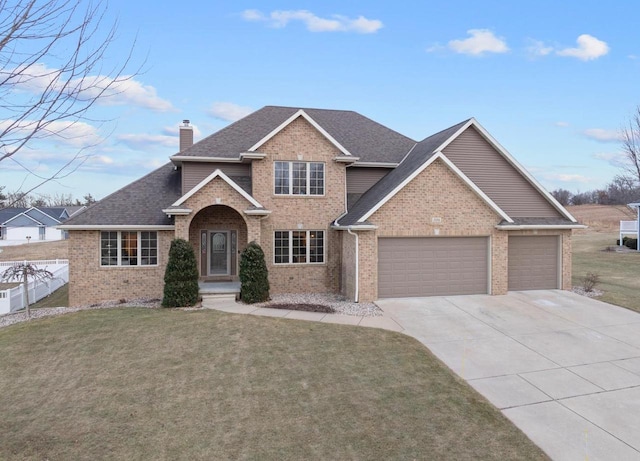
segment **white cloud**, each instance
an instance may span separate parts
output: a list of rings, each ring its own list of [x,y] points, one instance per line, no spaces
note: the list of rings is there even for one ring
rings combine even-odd
[[[587,129],[582,132],[583,135],[590,139],[601,142],[619,142],[623,140],[623,134],[618,130],[610,130],[598,128],[594,128],[590,129]]]
[[[104,140],[100,135],[96,127],[85,122],[57,120],[49,122],[44,128],[38,128],[33,140],[47,140],[55,143],[59,143],[77,148],[89,147],[100,143]],[[0,122],[0,130],[8,129],[12,124],[11,134],[5,137],[4,142],[10,146],[6,149],[11,151],[12,140],[18,140],[23,137],[29,136],[32,132],[43,121],[35,120],[24,120],[17,122],[14,120],[5,119]]]
[[[528,40],[529,44],[526,49],[528,54],[533,57],[539,57],[546,56],[553,52],[554,48],[550,46],[544,44],[544,42],[537,40]]]
[[[596,153],[592,155],[593,158],[604,161],[613,166],[618,168],[625,167],[629,165],[628,161],[626,157],[623,153],[619,152],[602,152],[600,153]]]
[[[234,122],[252,113],[254,111],[250,107],[242,106],[229,102],[214,102],[206,112],[210,116],[221,120]]]
[[[466,32],[471,36],[469,38],[458,40],[453,40],[449,41],[448,46],[450,49],[457,53],[477,56],[481,56],[485,53],[507,53],[509,49],[504,39],[500,37],[496,37],[493,32],[487,29],[471,29]]]
[[[315,32],[352,32],[364,34],[375,33],[383,27],[383,23],[379,20],[372,19],[368,19],[362,16],[352,19],[345,16],[335,14],[328,18],[322,18],[306,10],[280,10],[274,11],[266,15],[259,11],[254,9],[243,11],[242,18],[248,21],[257,21],[266,22],[272,27],[281,29],[293,21],[299,21],[305,24],[308,31]]]
[[[117,140],[131,148],[137,150],[147,150],[155,146],[159,146],[173,148],[177,148],[179,143],[179,138],[176,136],[160,135],[156,135],[144,133],[134,134],[133,132],[128,134],[122,134],[117,136]]]
[[[555,121],[555,126],[563,128],[569,127],[570,126],[569,122],[563,121],[557,121],[556,123]]]
[[[585,61],[593,60],[608,54],[610,49],[607,43],[587,34],[581,34],[576,41],[578,46],[574,48],[567,48],[557,51],[557,54],[561,56],[572,57]]]
[[[19,90],[38,95],[49,87],[72,94],[79,99],[85,100],[98,97],[97,104],[107,106],[133,105],[159,112],[165,112],[174,110],[173,105],[168,101],[159,97],[155,88],[149,85],[145,85],[131,76],[121,76],[116,82],[112,77],[101,75],[88,76],[68,81],[64,80],[65,74],[61,73],[59,69],[51,68],[42,63],[37,63],[31,66],[24,68],[7,69],[0,71],[0,76],[6,77],[10,74],[16,74],[8,80],[8,84]]]
[[[593,180],[592,179],[583,175],[577,174],[548,173],[543,175],[545,179],[552,181],[564,182],[571,183],[587,183]]]

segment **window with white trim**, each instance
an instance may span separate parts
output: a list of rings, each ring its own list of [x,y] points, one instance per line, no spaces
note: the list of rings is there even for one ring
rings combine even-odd
[[[152,266],[158,264],[158,240],[156,231],[102,231],[100,240],[101,250],[101,266]]]
[[[325,176],[324,173],[324,163],[320,162],[295,162],[277,161],[273,163],[275,168],[274,177],[274,194],[279,195],[324,195]]]
[[[305,231],[275,231],[274,236],[274,264],[307,264],[324,263],[324,231],[320,230],[307,230]]]

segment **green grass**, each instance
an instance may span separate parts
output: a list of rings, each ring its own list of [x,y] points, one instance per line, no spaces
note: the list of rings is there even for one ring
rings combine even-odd
[[[640,311],[640,262],[640,252],[621,253],[604,251],[608,246],[615,246],[618,236],[618,232],[590,232],[573,235],[572,274],[573,285],[581,285],[583,277],[590,272],[600,275],[600,283],[595,287],[604,291],[604,295],[597,299],[637,311]]]
[[[341,459],[383,460],[402,459],[546,459],[545,455],[498,411],[437,360],[418,341],[398,333],[366,328],[227,314],[215,311],[185,311],[128,308],[89,311],[17,324],[0,330],[0,459],[155,459],[252,459],[256,460]]]

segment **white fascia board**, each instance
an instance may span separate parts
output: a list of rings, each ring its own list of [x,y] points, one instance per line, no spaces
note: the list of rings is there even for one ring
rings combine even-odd
[[[336,230],[343,231],[351,230],[354,231],[368,231],[375,230],[379,227],[378,226],[370,224],[359,224],[361,225],[355,224],[357,225],[345,225],[347,226],[339,225],[332,225],[331,228]]]
[[[148,230],[175,230],[175,225],[100,225],[96,224],[88,225],[67,225],[63,224],[55,227],[56,229],[65,230],[129,230],[133,231]]]
[[[263,206],[236,183],[219,169],[217,169],[204,179],[197,185],[184,195],[177,201],[170,206],[173,207],[178,207],[182,204],[189,198],[195,194],[207,184],[217,177],[219,177],[232,187],[237,192],[254,206],[257,208],[263,208]]]
[[[484,138],[534,187],[540,193],[563,215],[570,220],[577,223],[577,221],[541,184],[487,131],[473,118],[459,130],[441,146],[439,150],[443,149],[465,130],[469,127],[473,125]]]
[[[266,216],[272,213],[272,211],[270,210],[261,210],[247,209],[249,210],[244,210],[245,215],[249,215]]]
[[[343,163],[352,164],[357,161],[360,157],[348,156],[337,156],[332,159],[337,163]]]
[[[357,161],[352,165],[355,167],[370,167],[391,168],[396,168],[399,164],[400,163],[386,162],[363,162]]]
[[[552,225],[526,225],[508,224],[506,225],[496,225],[495,228],[501,230],[556,230],[579,229],[585,229],[589,226],[578,224]]]
[[[267,155],[265,153],[253,152],[243,152],[245,153],[240,153],[240,160],[260,160],[266,158]]]
[[[490,207],[500,216],[510,223],[514,221],[494,202],[479,188],[458,168],[441,152],[438,152],[432,156],[401,183],[396,187],[357,221],[364,222],[381,207],[397,194],[403,188],[437,159],[443,160],[446,165],[457,175]]]
[[[185,156],[175,155],[170,157],[170,159],[174,164],[181,163],[184,161],[189,161],[203,163],[240,163],[241,161],[240,157],[233,158],[225,157],[213,157],[191,156]]]
[[[640,207],[640,203],[630,203],[626,205],[629,207]]]
[[[326,131],[301,108],[279,126],[272,131],[247,150],[251,151],[255,151],[263,145],[296,119],[301,116],[315,128],[337,148],[344,154],[348,156],[352,156],[352,154]]]
[[[162,212],[166,214],[170,217],[170,216],[181,215],[189,215],[193,210],[186,208],[170,208],[166,209],[163,209]]]

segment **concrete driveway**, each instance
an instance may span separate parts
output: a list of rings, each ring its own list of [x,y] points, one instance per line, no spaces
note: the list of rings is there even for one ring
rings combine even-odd
[[[550,290],[546,291],[514,292],[504,296],[483,295],[381,300],[376,304],[403,328],[404,332],[418,339],[448,366],[496,406],[552,458],[558,460],[640,460],[640,314],[565,291]]]

